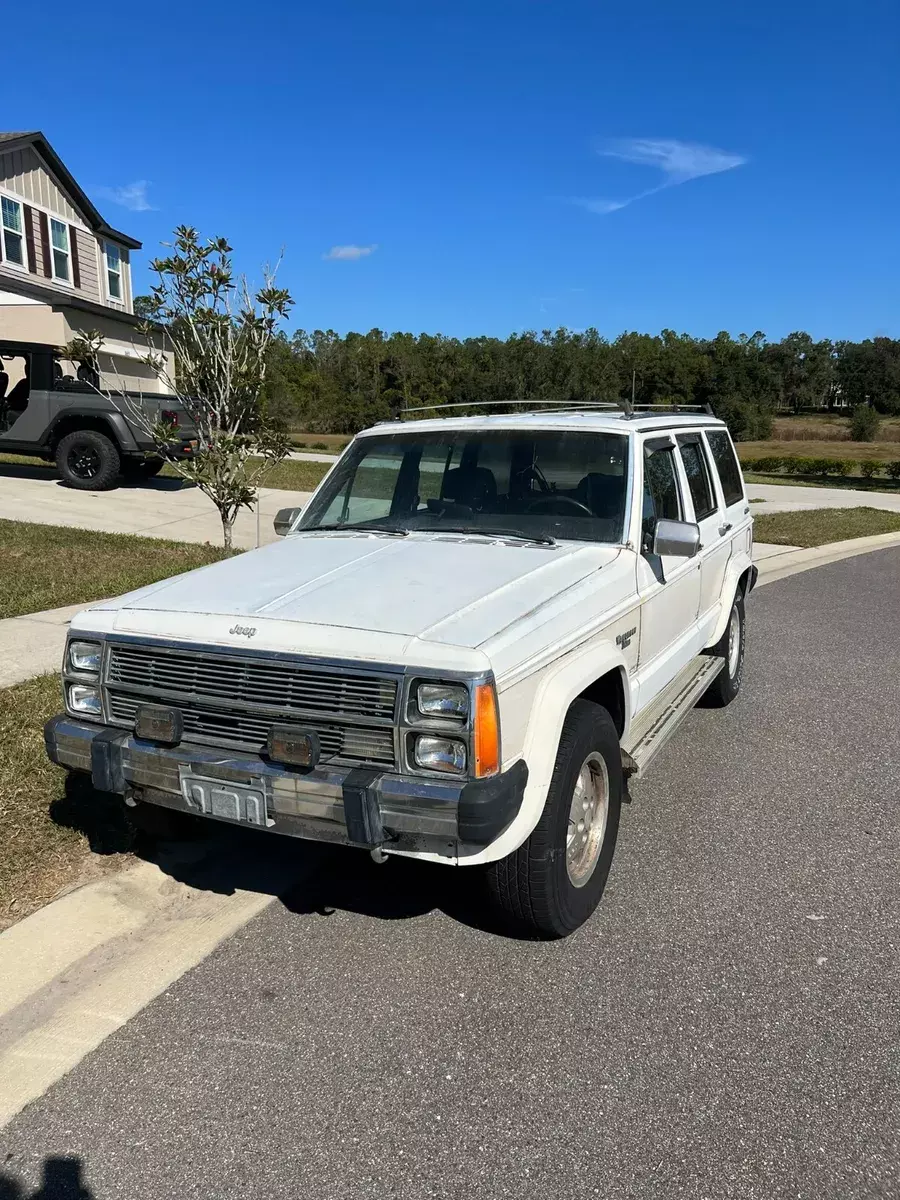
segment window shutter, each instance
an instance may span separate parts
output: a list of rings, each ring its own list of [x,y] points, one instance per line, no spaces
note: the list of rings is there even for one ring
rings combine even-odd
[[[28,269],[30,273],[35,274],[37,273],[36,251],[34,233],[34,211],[30,206],[23,204],[23,218],[25,229],[25,234]]]
[[[70,225],[68,228],[73,284],[76,289],[81,289],[81,281],[79,263],[77,236],[75,227]]]
[[[41,210],[38,212],[40,226],[42,246],[43,271],[46,278],[52,278],[49,223],[46,213]]]

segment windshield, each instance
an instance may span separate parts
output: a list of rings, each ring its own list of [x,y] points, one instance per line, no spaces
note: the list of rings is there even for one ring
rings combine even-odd
[[[518,430],[484,432],[456,429],[440,432],[365,436],[352,445],[304,514],[297,529],[364,524],[389,529],[504,533],[546,541],[550,538],[613,543],[624,541],[628,440],[624,435],[598,433]]]

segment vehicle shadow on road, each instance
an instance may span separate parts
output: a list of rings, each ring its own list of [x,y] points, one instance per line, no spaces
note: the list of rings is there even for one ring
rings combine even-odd
[[[191,888],[226,895],[246,891],[275,896],[293,914],[327,919],[340,911],[353,912],[384,921],[409,920],[439,910],[459,923],[495,934],[516,937],[523,936],[494,913],[488,898],[484,873],[480,868],[455,868],[398,857],[377,865],[366,850],[316,843],[237,826],[188,818],[187,836],[174,840],[155,840],[135,830],[120,797],[95,791],[88,777],[74,774],[67,777],[64,796],[50,804],[50,819],[62,826],[80,831],[97,855],[131,853],[158,866],[166,875]]]
[[[0,1173],[0,1200],[95,1200],[95,1195],[82,1181],[82,1161],[79,1157],[51,1156],[44,1161],[41,1185],[34,1192],[27,1189],[12,1174]]]

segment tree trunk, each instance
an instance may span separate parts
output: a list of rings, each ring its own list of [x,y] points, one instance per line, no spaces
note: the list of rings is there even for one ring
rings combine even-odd
[[[228,517],[225,513],[220,513],[221,517],[223,533],[223,542],[225,550],[230,553],[232,549],[233,518]]]

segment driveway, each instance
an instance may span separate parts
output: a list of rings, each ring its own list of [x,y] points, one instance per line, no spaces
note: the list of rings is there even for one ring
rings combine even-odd
[[[55,474],[45,468],[0,464],[0,518],[124,533],[194,542],[222,543],[221,524],[215,506],[198,490],[177,479],[159,478],[132,486],[124,485],[107,492],[82,492],[64,486]],[[259,493],[259,520],[256,511],[241,510],[234,527],[234,544],[242,549],[274,541],[273,519],[278,509],[305,504],[311,493],[262,488]]]
[[[897,778],[900,773],[895,682],[900,674],[900,619],[894,597],[900,551],[888,550],[820,568],[765,587],[749,601],[749,659],[743,695],[725,711],[695,710],[626,807],[607,895],[593,921],[563,944],[517,943],[485,930],[465,873],[397,861],[378,868],[364,855],[332,856],[246,834],[239,884],[251,859],[293,864],[280,898],[176,982],[0,1133],[0,1195],[17,1196],[50,1172],[41,1200],[156,1200],[160,1197],[331,1200],[507,1197],[523,1200],[867,1200],[900,1196],[900,1090],[897,1085],[900,996]]]
[[[750,500],[763,502],[753,504],[753,514],[771,512],[816,509],[828,507],[840,508],[861,507],[871,507],[900,512],[900,492],[891,493],[851,489],[778,485],[746,484],[747,493]]]

